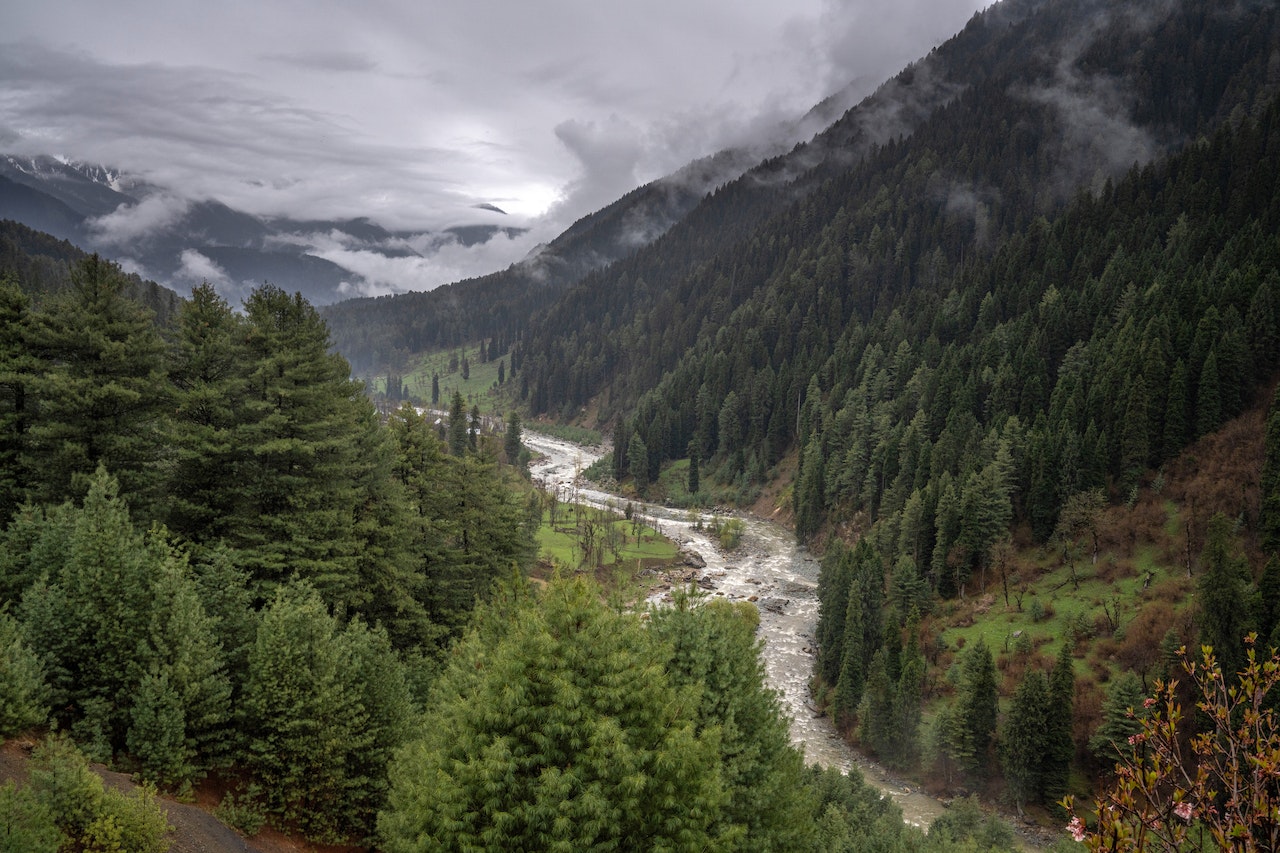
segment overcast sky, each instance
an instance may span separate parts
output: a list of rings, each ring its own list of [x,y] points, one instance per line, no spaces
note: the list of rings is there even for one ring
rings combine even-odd
[[[855,80],[868,90],[960,29],[987,0],[522,0],[367,0],[355,4],[320,0],[10,0],[0,30],[0,153],[54,154],[119,167],[190,199],[214,198],[251,213],[304,219],[367,216],[388,227],[420,229],[479,222],[532,227],[530,239],[440,258],[439,278],[500,268],[582,216],[646,181],[800,115],[826,96]],[[476,209],[481,203],[499,206],[507,217]]]

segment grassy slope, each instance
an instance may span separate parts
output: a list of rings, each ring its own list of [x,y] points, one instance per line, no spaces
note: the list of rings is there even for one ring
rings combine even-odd
[[[1151,681],[1160,666],[1160,643],[1171,628],[1188,647],[1195,647],[1194,611],[1197,556],[1202,547],[1206,525],[1217,511],[1244,521],[1237,545],[1246,555],[1256,579],[1265,564],[1251,533],[1258,513],[1265,405],[1261,405],[1200,440],[1158,472],[1148,472],[1133,506],[1114,506],[1102,513],[1098,561],[1092,561],[1092,544],[1082,540],[1076,565],[1077,585],[1060,551],[1030,543],[1027,531],[1018,531],[1008,571],[1008,604],[999,572],[990,569],[984,589],[980,576],[972,580],[967,598],[940,603],[925,624],[927,634],[939,638],[928,652],[930,701],[926,719],[952,695],[951,671],[963,647],[983,638],[992,651],[1002,678],[1001,704],[1004,709],[1028,667],[1048,671],[1061,645],[1075,630],[1075,741],[1082,746],[1101,721],[1101,705],[1109,681],[1127,668]],[[1081,776],[1073,781],[1078,793],[1088,794],[1088,781]]]
[[[484,363],[479,362],[479,343],[453,350],[439,351],[415,357],[415,362],[402,374],[402,386],[405,394],[429,404],[431,399],[432,375],[439,373],[440,397],[439,408],[447,409],[455,391],[460,391],[467,403],[468,410],[474,403],[485,414],[500,412],[510,405],[510,394],[518,389],[510,382],[510,354]],[[377,393],[385,393],[387,377],[384,373],[370,377],[373,388]],[[469,364],[468,379],[463,379],[460,367],[463,356],[467,358]],[[497,385],[499,363],[503,363],[506,382],[501,386]],[[457,355],[459,368],[453,371],[448,370],[451,355]]]

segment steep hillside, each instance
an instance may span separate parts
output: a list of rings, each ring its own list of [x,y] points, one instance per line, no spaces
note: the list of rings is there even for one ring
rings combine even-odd
[[[638,188],[606,207],[582,218],[548,244],[541,246],[525,260],[497,273],[440,287],[435,290],[345,301],[322,309],[335,343],[357,371],[375,372],[389,366],[399,370],[410,354],[444,349],[485,338],[514,341],[532,314],[555,303],[565,290],[591,272],[628,256],[657,239],[688,213],[708,191],[739,175],[758,160],[758,154],[747,151],[727,151],[692,163],[671,175]]]
[[[628,411],[700,338],[707,341],[737,305],[750,301],[763,312],[762,287],[785,294],[797,275],[842,304],[816,305],[815,330],[833,343],[856,310],[863,319],[921,285],[945,290],[958,264],[989,251],[1043,213],[1052,212],[1085,181],[1099,189],[1103,180],[1195,136],[1257,93],[1273,46],[1273,15],[1261,8],[1227,17],[1213,4],[1180,4],[1176,15],[1158,22],[1111,12],[1113,3],[1001,4],[971,22],[966,30],[855,109],[813,145],[765,165],[707,199],[662,240],[627,261],[591,276],[530,325],[523,351],[534,412],[574,408],[609,386],[617,410]],[[775,396],[795,422],[794,401],[806,384],[812,364]],[[880,259],[848,257],[848,243],[873,239]],[[804,266],[831,257],[820,273]],[[772,353],[775,372],[786,355]],[[1173,81],[1197,81],[1196,87],[1177,87]],[[799,334],[791,323],[784,338]]]

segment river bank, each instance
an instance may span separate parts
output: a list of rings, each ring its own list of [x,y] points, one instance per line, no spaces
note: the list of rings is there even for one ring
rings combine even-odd
[[[829,719],[817,713],[811,703],[808,680],[813,668],[818,601],[816,592],[819,568],[817,561],[795,542],[792,533],[775,522],[745,516],[742,546],[729,556],[721,552],[705,528],[712,517],[645,503],[642,511],[687,552],[696,553],[704,565],[700,572],[706,593],[736,600],[756,599],[760,611],[766,675],[770,687],[778,691],[785,711],[790,718],[792,743],[803,749],[808,762],[847,771],[855,766],[872,782],[900,805],[908,822],[925,827],[945,810],[946,804],[900,781],[843,742]],[[606,448],[585,448],[540,434],[525,434],[524,443],[543,457],[530,468],[534,480],[569,491],[578,472],[606,453]],[[627,500],[579,482],[576,489],[578,500],[618,510]]]
[[[722,552],[708,529],[712,513],[696,513],[643,502],[638,508],[687,554],[696,556],[696,582],[705,594],[755,602],[759,610],[767,684],[777,691],[785,713],[791,718],[791,741],[805,752],[806,761],[847,772],[855,766],[866,780],[899,804],[906,822],[925,828],[946,810],[948,804],[888,770],[844,741],[830,719],[815,709],[809,687],[817,646],[815,635],[818,613],[817,586],[820,568],[817,559],[795,541],[793,532],[779,523],[753,515],[738,515],[744,526],[741,545],[730,554]],[[525,433],[524,443],[542,457],[530,467],[534,481],[572,493],[585,503],[621,511],[629,499],[599,489],[588,483],[575,481],[581,471],[610,451],[606,446],[584,447],[544,435]],[[1053,842],[1043,829],[1018,822],[1005,815],[1024,850],[1043,849]],[[667,593],[658,589],[652,599],[661,601]]]

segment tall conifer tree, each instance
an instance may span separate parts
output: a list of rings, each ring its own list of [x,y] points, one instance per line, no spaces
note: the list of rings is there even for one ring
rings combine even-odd
[[[1042,761],[1046,744],[1046,731],[1049,691],[1044,675],[1038,671],[1031,671],[1024,676],[1014,696],[1003,731],[1000,745],[1004,776],[1009,784],[1019,810],[1028,801],[1036,798],[1040,789],[1043,769]]]
[[[0,528],[6,524],[26,497],[31,473],[24,468],[23,450],[30,413],[26,394],[37,363],[28,349],[29,299],[9,277],[0,277]]]
[[[23,443],[22,466],[41,475],[30,483],[32,498],[43,504],[84,496],[96,467],[102,463],[117,478],[136,509],[149,497],[157,479],[157,460],[161,458],[160,416],[167,394],[162,362],[163,345],[151,313],[125,295],[125,279],[118,267],[94,255],[73,269],[73,288],[31,315],[27,346],[39,364],[28,386],[27,401],[31,415]]]
[[[725,794],[717,759],[717,732],[697,730],[698,690],[674,686],[663,667],[672,652],[633,615],[610,610],[584,581],[555,580],[536,603],[521,593],[502,599],[503,607],[484,613],[434,686],[421,738],[401,753],[393,767],[389,806],[378,822],[384,850],[400,853],[425,849],[724,849],[742,836],[719,837]]]
[[[988,768],[988,753],[996,727],[998,712],[996,674],[993,658],[989,649],[980,638],[977,643],[966,649],[962,659],[962,681],[957,707],[958,722],[962,728],[969,765],[965,769],[979,774]]]
[[[253,369],[243,345],[248,326],[206,282],[196,287],[179,312],[177,332],[169,354],[169,374],[174,390],[174,404],[166,436],[171,452],[166,480],[165,520],[171,530],[197,543],[212,543],[228,533],[228,524],[240,514],[240,504],[245,498],[236,471],[244,471],[254,458],[239,444],[237,429],[246,416],[249,371]]]

